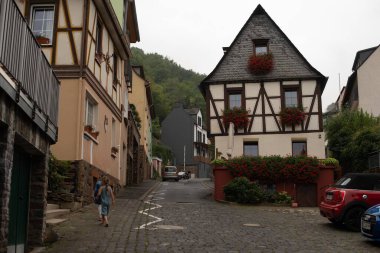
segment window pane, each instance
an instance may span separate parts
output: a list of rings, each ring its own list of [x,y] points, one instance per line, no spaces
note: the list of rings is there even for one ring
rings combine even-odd
[[[229,108],[231,109],[235,108],[233,107],[241,108],[241,94],[230,94],[229,97]]]
[[[255,50],[256,55],[263,54],[267,54],[267,46],[257,46],[256,45]]]
[[[286,91],[285,94],[285,107],[298,107],[298,92],[296,91]]]
[[[244,143],[244,151],[243,151],[245,156],[258,156],[258,143]]]
[[[307,155],[307,149],[306,142],[293,142],[292,145],[292,153],[293,151],[292,155],[294,156]]]
[[[39,6],[37,7],[33,7],[32,16],[32,22],[31,20],[33,34],[37,37],[44,37],[49,39],[48,42],[39,42],[42,43],[51,44],[53,36],[54,16],[54,8],[50,6],[45,6],[43,7]]]

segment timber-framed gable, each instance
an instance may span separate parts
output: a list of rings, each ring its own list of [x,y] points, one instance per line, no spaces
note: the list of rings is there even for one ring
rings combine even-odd
[[[229,47],[223,47],[224,54],[215,68],[200,84],[200,89],[206,101],[206,108],[208,136],[215,139],[216,146],[224,155],[231,152],[233,145],[227,136],[231,134],[229,130],[229,121],[225,115],[226,111],[232,110],[234,106],[245,113],[244,119],[238,119],[234,129],[235,150],[231,154],[240,155],[245,143],[256,143],[264,153],[293,153],[291,145],[299,141],[306,143],[319,143],[316,149],[312,148],[306,149],[312,152],[318,149],[317,156],[322,156],[323,148],[322,136],[323,132],[321,95],[328,80],[308,62],[261,6],[259,5],[247,21]],[[276,138],[271,135],[278,136],[277,139],[288,140],[290,146],[278,152],[271,151],[268,142],[273,142]],[[266,64],[258,71],[254,70],[255,59],[265,56]],[[290,113],[295,113],[293,118]],[[242,121],[247,123],[241,125]]]

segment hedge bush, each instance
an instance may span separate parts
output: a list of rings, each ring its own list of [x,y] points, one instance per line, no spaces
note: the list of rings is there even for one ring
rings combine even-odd
[[[259,185],[253,182],[250,182],[248,178],[244,177],[237,177],[232,180],[228,185],[224,187],[224,191],[226,198],[226,200],[241,203],[248,203],[252,204],[261,203],[264,199],[264,192]]]

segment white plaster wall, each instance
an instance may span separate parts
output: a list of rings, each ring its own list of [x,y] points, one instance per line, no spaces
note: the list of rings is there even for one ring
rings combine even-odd
[[[57,33],[57,41],[56,48],[57,46],[56,55],[56,64],[59,65],[72,65],[75,63],[74,62],[70,45],[70,42],[68,33],[64,33],[60,32],[61,33]]]
[[[282,85],[283,84],[284,85],[298,85],[299,83],[299,81],[295,80],[291,81],[283,81]]]
[[[227,84],[226,87],[229,88],[241,88],[242,86],[242,84],[240,83],[238,84]]]
[[[279,155],[284,156],[292,154],[292,141],[302,140],[307,142],[307,148],[308,156],[315,156],[320,159],[325,158],[324,133],[322,132],[315,133],[308,133],[290,134],[256,135],[250,135],[244,136],[240,135],[234,137],[234,146],[232,152],[232,157],[242,156],[243,152],[243,141],[257,141],[259,146],[259,156]],[[219,152],[222,152],[222,156],[227,158],[228,146],[228,136],[219,136],[215,138],[215,145]]]
[[[280,96],[281,92],[280,94],[280,82],[265,82],[264,85],[266,92],[268,96]]]
[[[377,48],[361,67],[358,69],[357,76],[358,82],[359,104],[359,108],[363,109],[363,110],[376,116],[380,116],[380,53],[380,48]]]
[[[316,81],[314,80],[304,80],[306,81],[302,81],[302,95],[314,95],[315,90],[316,86]]]
[[[69,13],[72,27],[82,27],[83,19],[83,1],[73,0],[69,0],[68,3]]]
[[[214,99],[224,99],[224,85],[220,84],[222,85],[210,85],[209,88],[211,94]]]
[[[260,83],[246,83],[245,86],[245,92],[246,97],[257,97],[258,94],[260,89]]]

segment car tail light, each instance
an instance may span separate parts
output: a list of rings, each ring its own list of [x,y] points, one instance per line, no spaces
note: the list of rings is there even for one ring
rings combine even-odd
[[[340,191],[334,191],[333,196],[333,200],[337,202],[342,202],[344,200],[346,192],[342,190],[338,190]]]

